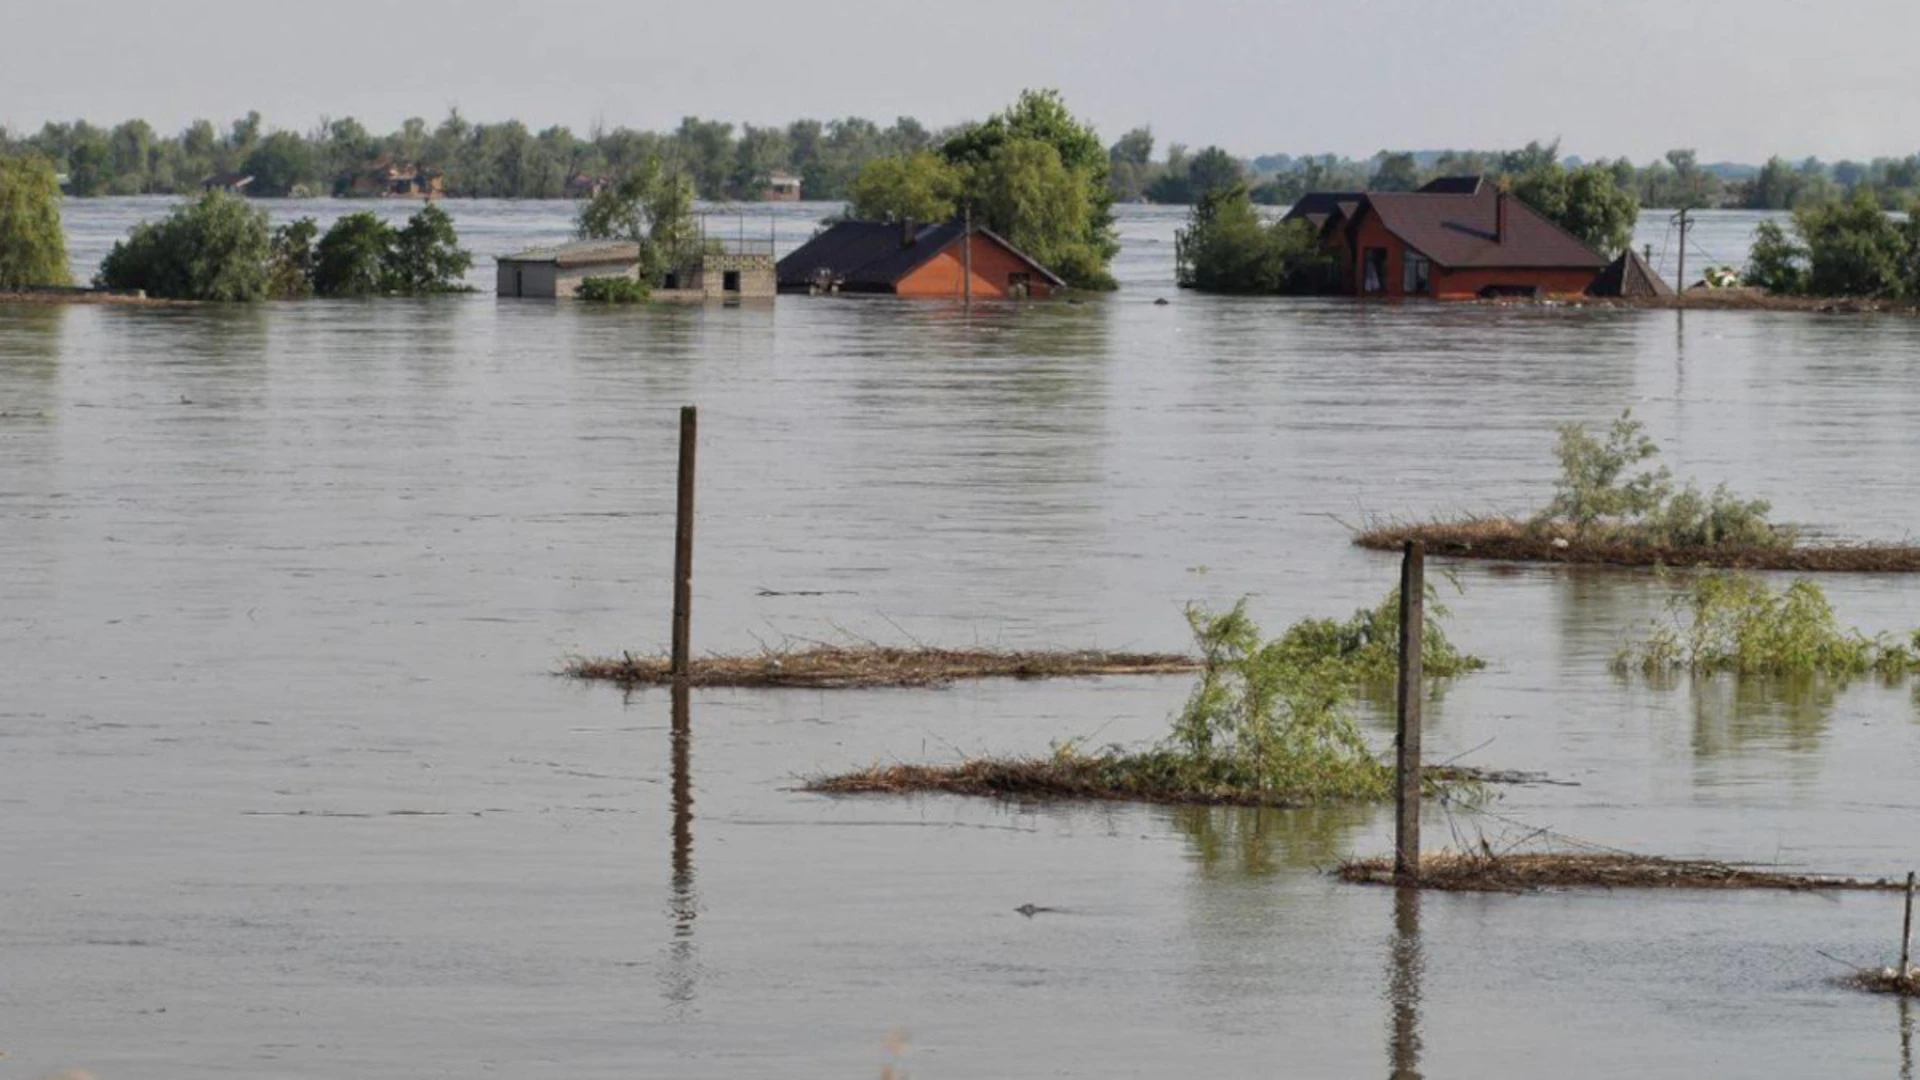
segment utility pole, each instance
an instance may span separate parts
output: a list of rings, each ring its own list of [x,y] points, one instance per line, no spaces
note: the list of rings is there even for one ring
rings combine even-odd
[[[1685,271],[1688,234],[1692,225],[1689,216],[1690,210],[1683,206],[1671,220],[1678,227],[1679,239],[1678,265],[1675,286],[1680,303],[1684,305],[1687,284]]]

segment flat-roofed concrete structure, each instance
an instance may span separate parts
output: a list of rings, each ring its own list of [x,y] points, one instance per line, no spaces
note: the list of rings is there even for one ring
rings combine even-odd
[[[580,284],[589,277],[622,277],[638,280],[639,245],[629,241],[580,241],[524,251],[497,259],[497,296],[504,297],[551,299],[573,299]]]

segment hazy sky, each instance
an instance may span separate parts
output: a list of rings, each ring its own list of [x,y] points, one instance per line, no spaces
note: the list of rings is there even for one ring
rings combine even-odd
[[[971,0],[952,4],[875,0],[565,0],[405,0],[384,4],[111,0],[0,0],[0,122],[19,130],[56,118],[112,122],[138,115],[169,132],[202,115],[221,124],[253,107],[273,126],[309,129],[321,115],[354,115],[379,132],[414,114],[437,121],[454,104],[473,120],[521,119],[531,125],[670,127],[687,114],[767,124],[813,115],[913,116],[934,127],[991,113],[1027,86],[1054,86],[1111,141],[1132,125],[1150,124],[1162,142],[1220,143],[1236,153],[1329,151],[1358,156],[1392,148],[1501,147],[1559,135],[1568,153],[1649,158],[1675,146],[1697,146],[1705,160],[1759,160],[1771,152],[1839,158],[1911,153],[1920,148],[1919,4],[1911,0],[1354,0]]]

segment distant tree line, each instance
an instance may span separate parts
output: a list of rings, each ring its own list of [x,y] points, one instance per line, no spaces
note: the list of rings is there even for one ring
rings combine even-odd
[[[373,163],[384,159],[440,171],[447,195],[510,198],[560,198],[570,195],[569,180],[577,175],[617,182],[656,158],[672,173],[688,176],[699,196],[709,199],[758,199],[776,172],[801,177],[808,199],[845,199],[859,170],[873,158],[930,148],[948,137],[904,116],[885,128],[867,119],[799,120],[782,127],[764,127],[688,117],[673,131],[595,130],[582,137],[563,125],[535,132],[520,122],[474,123],[454,110],[436,126],[413,117],[397,131],[376,136],[355,118],[324,119],[310,131],[268,130],[258,112],[251,112],[222,130],[202,119],[173,136],[158,133],[144,120],[130,120],[108,129],[84,121],[46,124],[34,134],[0,131],[0,153],[29,151],[48,159],[65,178],[67,194],[81,196],[191,193],[210,177],[223,173],[251,174],[250,196],[323,195],[341,193]]]
[[[1701,163],[1695,150],[1678,148],[1643,166],[1624,158],[1586,161],[1561,156],[1558,140],[1502,151],[1381,152],[1364,160],[1331,155],[1270,155],[1242,160],[1215,146],[1195,152],[1180,144],[1169,145],[1164,159],[1156,159],[1152,130],[1140,127],[1110,145],[1114,194],[1118,200],[1195,205],[1203,195],[1236,180],[1246,180],[1254,202],[1285,207],[1309,191],[1411,191],[1442,175],[1519,176],[1548,164],[1600,167],[1645,208],[1719,208],[1783,209],[1845,197],[1865,189],[1886,208],[1896,209],[1920,192],[1920,156],[1826,163],[1812,157],[1795,163],[1776,156],[1761,166]]]

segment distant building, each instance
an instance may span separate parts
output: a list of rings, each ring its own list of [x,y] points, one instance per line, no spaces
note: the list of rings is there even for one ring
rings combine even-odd
[[[497,259],[497,296],[548,299],[572,299],[581,282],[590,277],[615,277],[638,278],[639,244],[627,241],[582,241],[522,252]]]
[[[607,177],[590,175],[584,172],[575,172],[567,179],[565,193],[568,199],[589,199],[599,196],[612,185]]]
[[[970,264],[973,298],[1046,298],[1065,288],[1065,281],[999,236],[977,225],[970,231],[959,222],[925,226],[913,223],[843,222],[830,227],[778,263],[778,282],[781,292],[885,294],[918,298],[959,298],[967,294],[967,268]]]
[[[797,202],[803,199],[803,183],[800,177],[782,173],[775,173],[770,177],[762,196],[764,201],[785,202]]]
[[[254,179],[251,175],[235,172],[221,172],[203,179],[200,186],[203,191],[222,191],[237,195],[243,195]]]
[[[1289,210],[1287,220],[1305,220],[1319,231],[1321,245],[1335,259],[1338,291],[1353,295],[1393,298],[1419,296],[1447,297],[1579,295],[1586,292],[1608,264],[1604,257],[1521,201],[1479,177],[1441,177],[1417,192],[1310,193]]]
[[[396,163],[384,158],[374,162],[345,180],[338,193],[349,197],[410,198],[435,199],[444,195],[444,178],[441,171],[408,163]]]

